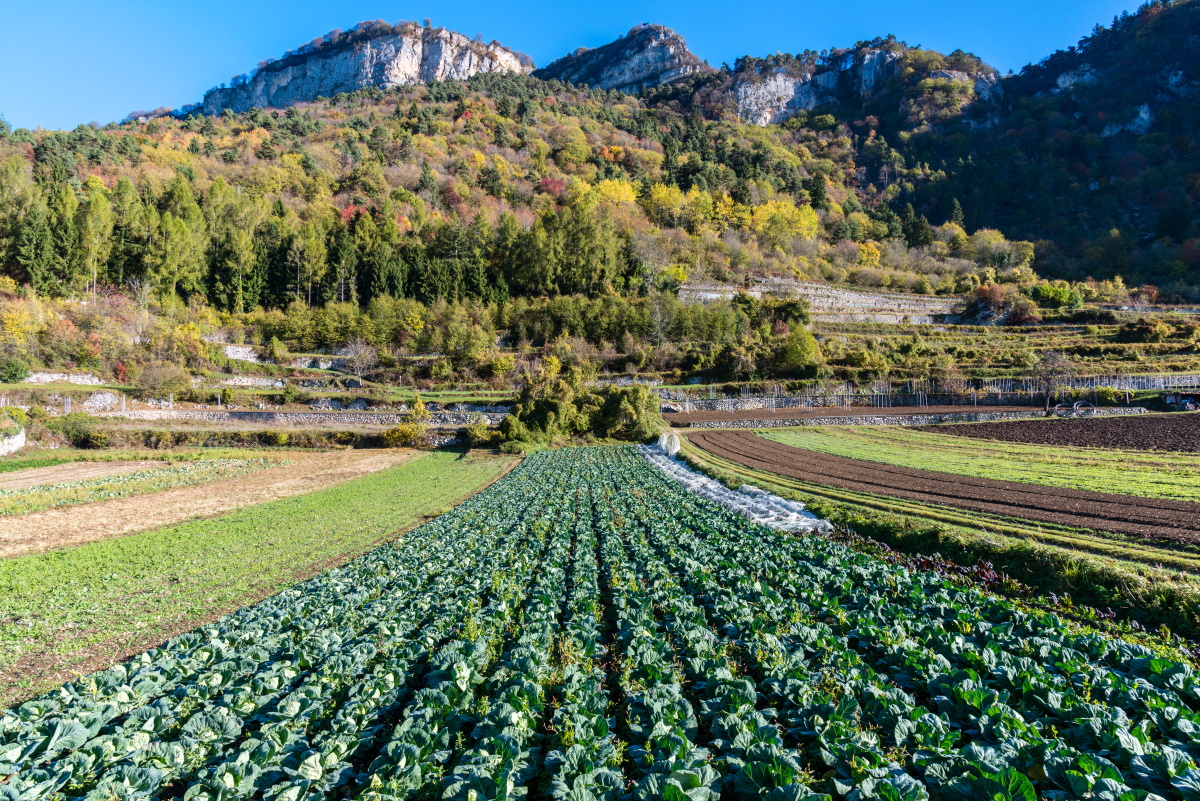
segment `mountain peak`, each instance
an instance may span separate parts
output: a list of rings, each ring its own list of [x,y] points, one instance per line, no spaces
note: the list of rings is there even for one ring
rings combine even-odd
[[[481,72],[511,72],[525,74],[534,69],[531,59],[496,42],[486,43],[443,28],[423,27],[413,22],[389,23],[379,21],[362,23],[347,32],[335,31],[285,55],[282,59],[263,61],[253,73],[236,77],[229,87],[218,87],[207,92],[201,105],[204,114],[217,114],[227,108],[240,113],[255,107],[278,108],[371,86],[383,89],[409,84],[448,79],[465,79]]]
[[[625,35],[610,43],[594,49],[582,48],[534,72],[534,76],[547,80],[559,80],[601,89],[613,89],[630,92],[671,83],[697,73],[714,71],[689,50],[684,39],[672,29],[662,25],[643,23],[634,27]]]

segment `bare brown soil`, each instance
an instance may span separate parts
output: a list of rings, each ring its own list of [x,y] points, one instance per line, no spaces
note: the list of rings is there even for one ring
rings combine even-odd
[[[237,508],[310,492],[385,469],[413,458],[415,451],[393,450],[362,450],[323,453],[301,456],[299,461],[246,475],[142,495],[42,511],[15,517],[0,518],[0,557],[12,557],[55,549],[122,535],[198,517],[207,517]]]
[[[746,431],[706,431],[687,434],[689,441],[717,456],[754,468],[819,485],[1077,528],[1110,532],[1155,540],[1193,543],[1200,542],[1200,503],[1145,498],[952,475],[930,471],[898,467],[818,453],[776,443]]]
[[[1173,413],[1090,419],[1058,419],[993,422],[917,427],[921,430],[964,437],[1054,446],[1072,446],[1141,451],[1200,452],[1200,413]]]
[[[0,490],[8,490],[23,489],[40,485],[119,475],[138,471],[164,467],[168,463],[159,461],[135,461],[131,462],[77,462],[53,466],[20,470],[0,474]]]
[[[767,409],[736,411],[694,411],[690,413],[664,413],[663,417],[673,425],[682,426],[697,422],[756,420],[788,420],[821,417],[880,416],[906,416],[922,414],[942,414],[984,412],[1026,412],[1035,413],[1041,411],[1040,407],[1022,406],[958,406],[899,407],[852,407],[848,409],[839,407],[794,408],[771,410]]]

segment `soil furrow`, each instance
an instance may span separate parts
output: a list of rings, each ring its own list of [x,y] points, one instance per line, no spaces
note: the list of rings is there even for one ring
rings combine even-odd
[[[1200,503],[1144,498],[967,477],[924,470],[896,467],[808,451],[776,443],[745,431],[708,431],[689,433],[689,439],[698,446],[718,456],[784,476],[829,487],[859,491],[1004,516],[1157,540],[1200,542]]]
[[[1056,446],[1070,446],[1139,451],[1200,452],[1200,413],[1171,413],[1139,416],[1087,419],[1057,419],[993,422],[913,427],[919,430],[968,438]]]

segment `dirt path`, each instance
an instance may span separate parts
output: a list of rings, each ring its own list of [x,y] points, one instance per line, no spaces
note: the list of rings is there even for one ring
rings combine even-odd
[[[290,464],[266,469],[248,475],[130,497],[32,513],[24,516],[0,518],[0,557],[12,557],[75,545],[95,540],[127,534],[198,517],[206,517],[245,506],[306,493],[386,469],[413,458],[417,452],[398,450],[361,450],[313,454]]]
[[[20,470],[0,474],[0,490],[8,490],[23,489],[40,485],[112,476],[138,471],[164,467],[168,463],[159,461],[136,461],[132,462],[77,462],[66,464]]]
[[[953,475],[931,471],[899,467],[812,452],[777,443],[744,431],[716,431],[688,434],[689,441],[716,455],[752,467],[814,484],[1071,527],[1119,533],[1153,540],[1200,543],[1200,503],[1146,498]]]

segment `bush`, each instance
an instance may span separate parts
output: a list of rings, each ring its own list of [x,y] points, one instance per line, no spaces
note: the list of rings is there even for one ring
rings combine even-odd
[[[489,428],[486,419],[481,417],[465,428],[466,440],[471,448],[483,448],[495,446],[502,439],[499,431]]]
[[[181,395],[191,389],[191,378],[187,371],[178,365],[162,362],[150,364],[144,368],[138,377],[136,386],[144,396],[165,397],[169,394]]]
[[[1163,320],[1140,318],[1139,319],[1122,325],[1116,335],[1117,341],[1132,343],[1159,343],[1164,342],[1172,336],[1175,332],[1174,328]]]
[[[83,448],[92,447],[104,447],[104,445],[93,445],[94,435],[95,419],[84,413],[76,412],[54,418],[48,418],[45,424],[47,429],[53,433],[58,435],[75,447]],[[104,441],[107,442],[107,437],[103,437]]]
[[[273,336],[267,346],[267,357],[278,364],[282,364],[290,358],[290,355],[287,348],[278,338]]]
[[[0,410],[0,414],[6,415],[10,419],[14,421],[19,427],[25,427],[28,423],[28,415],[23,409],[16,407],[5,407]]]
[[[13,358],[4,362],[0,367],[0,382],[5,383],[19,383],[29,376],[30,373],[28,365],[20,359]]]
[[[386,446],[391,448],[406,447],[414,447],[424,443],[426,434],[424,426],[417,423],[402,423],[384,432],[383,439]]]

